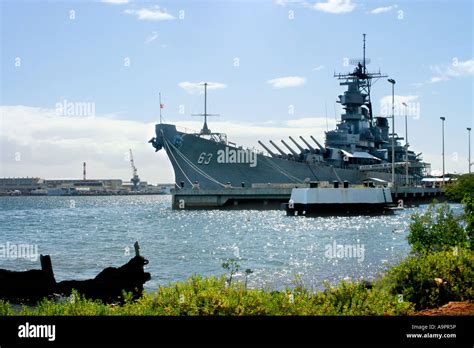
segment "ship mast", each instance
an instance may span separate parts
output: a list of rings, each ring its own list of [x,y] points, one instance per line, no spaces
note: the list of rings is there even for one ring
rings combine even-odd
[[[210,132],[207,125],[207,83],[208,82],[204,83],[204,122],[203,131]]]
[[[192,116],[197,116],[204,117],[204,124],[200,134],[207,135],[208,135],[212,134],[211,130],[208,128],[207,121],[207,117],[210,116],[219,116],[219,114],[208,114],[207,111],[207,89],[208,83],[206,82],[203,84],[204,88],[204,113],[200,114],[192,114]]]
[[[366,35],[364,32],[363,37],[363,73],[366,74]]]
[[[377,79],[388,77],[387,75],[384,75],[379,72],[369,73],[366,66],[369,59],[366,58],[366,35],[364,32],[363,37],[363,53],[362,64],[359,59],[356,69],[352,73],[344,74],[334,74],[334,78],[335,77],[340,80],[346,80],[340,85],[346,85],[350,82],[357,82],[359,90],[367,95],[367,101],[368,102],[364,103],[367,107],[369,111],[369,120],[372,125],[373,118],[373,113],[371,101],[371,91],[372,79]]]

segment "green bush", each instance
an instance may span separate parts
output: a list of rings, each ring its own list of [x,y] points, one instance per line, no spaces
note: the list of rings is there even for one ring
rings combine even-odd
[[[195,276],[186,281],[167,286],[161,286],[156,292],[146,295],[135,303],[130,303],[124,306],[122,314],[129,315],[254,315],[397,315],[410,314],[413,310],[413,305],[407,302],[400,302],[397,297],[386,291],[365,288],[359,283],[353,283],[343,282],[335,287],[327,287],[325,292],[313,293],[304,288],[281,291],[268,291],[260,289],[246,289],[244,284],[236,282],[229,284],[225,277],[218,278],[214,277],[206,278]]]
[[[473,198],[474,196],[474,172],[469,174],[464,174],[458,177],[457,180],[451,183],[447,184],[444,190],[445,194],[448,199],[459,202],[467,195]]]
[[[259,289],[246,290],[243,283],[234,282],[229,285],[225,277],[218,277],[203,278],[196,275],[183,282],[179,282],[165,286],[161,286],[156,292],[148,293],[136,301],[129,300],[123,306],[113,305],[108,305],[95,301],[87,300],[75,293],[74,301],[69,300],[58,303],[48,299],[43,300],[36,307],[25,307],[17,313],[9,309],[8,305],[0,303],[0,315],[45,315],[50,316],[73,315],[89,316],[102,315],[154,315],[165,316],[224,315],[228,316],[237,315],[281,315],[285,316],[294,315],[406,315],[412,313],[414,307],[412,303],[402,301],[396,296],[381,288],[367,289],[363,284],[355,282],[342,282],[333,288],[327,285],[325,292],[313,293],[301,287],[298,291],[294,289],[287,289],[283,291],[271,291]]]
[[[114,314],[114,310],[117,306],[108,306],[99,301],[95,301],[86,299],[74,290],[70,297],[57,302],[51,299],[43,299],[35,307],[28,307],[24,306],[19,313],[20,315],[41,316],[89,316],[112,315]]]
[[[470,246],[470,239],[468,234],[462,225],[459,217],[456,217],[453,212],[447,204],[441,204],[437,205],[433,203],[430,205],[425,213],[421,215],[416,214],[411,217],[412,221],[409,228],[410,231],[407,239],[414,252],[435,252],[445,250],[449,250],[456,246],[463,248]]]
[[[466,232],[469,239],[471,245],[471,249],[474,249],[474,197],[467,195],[463,199],[462,203],[464,204],[464,219],[466,223]]]
[[[5,316],[14,314],[14,312],[10,303],[6,302],[2,300],[0,300],[0,316]]]
[[[326,291],[317,294],[313,300],[313,302],[318,310],[317,315],[388,315],[406,315],[411,314],[414,310],[414,304],[404,301],[398,296],[383,288],[378,286],[368,289],[362,283],[356,282],[357,283],[343,281],[335,287],[327,287]]]
[[[415,304],[417,310],[427,308],[436,307],[444,304],[450,301],[455,301],[474,300],[474,256],[472,251],[458,248],[454,248],[450,251],[444,251],[433,253],[428,253],[421,256],[411,256],[389,270],[383,281],[392,294],[402,294],[404,300],[409,301]]]

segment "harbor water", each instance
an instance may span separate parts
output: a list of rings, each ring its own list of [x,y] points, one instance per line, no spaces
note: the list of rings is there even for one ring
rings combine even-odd
[[[153,277],[145,286],[146,290],[154,290],[160,285],[188,278],[192,275],[223,275],[222,262],[235,258],[242,268],[236,277],[242,279],[245,268],[253,271],[248,280],[249,286],[281,289],[294,284],[296,278],[308,288],[321,289],[324,281],[335,283],[343,279],[373,279],[388,266],[406,256],[410,249],[406,239],[411,214],[423,212],[427,205],[401,210],[390,216],[314,217],[289,217],[282,211],[235,210],[179,211],[171,209],[171,196],[81,196],[77,197],[0,197],[0,268],[19,270],[40,268],[39,259],[7,252],[14,246],[27,245],[41,254],[50,254],[57,280],[92,278],[105,267],[122,265],[132,257],[134,241],[139,241],[142,255],[150,261],[146,269]],[[453,204],[454,211],[461,214],[462,206]]]

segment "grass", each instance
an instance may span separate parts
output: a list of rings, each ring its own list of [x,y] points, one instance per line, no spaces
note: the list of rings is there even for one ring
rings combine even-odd
[[[73,297],[74,301],[69,300],[59,303],[44,298],[36,307],[23,307],[18,311],[14,311],[9,303],[0,302],[0,315],[61,316],[143,315],[158,316],[238,315],[267,315],[271,316],[280,315],[286,316],[293,315],[406,315],[412,313],[414,308],[413,304],[399,300],[399,297],[383,289],[376,288],[366,289],[362,283],[343,282],[335,287],[327,286],[324,292],[314,293],[301,289],[297,291],[290,289],[283,291],[271,291],[259,289],[246,289],[244,284],[235,282],[229,285],[225,277],[213,277],[203,278],[199,276],[194,276],[185,281],[159,287],[157,291],[149,293],[145,293],[143,297],[136,301],[127,301],[123,306],[113,305],[107,305],[97,301],[88,300],[75,293]]]

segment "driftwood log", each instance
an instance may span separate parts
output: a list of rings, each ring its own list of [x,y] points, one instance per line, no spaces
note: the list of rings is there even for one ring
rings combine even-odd
[[[31,270],[20,272],[0,269],[0,299],[16,302],[35,302],[45,297],[50,297],[56,294],[69,296],[74,289],[87,298],[101,300],[109,303],[123,301],[123,292],[132,293],[133,298],[137,298],[142,295],[144,283],[151,279],[150,273],[144,272],[144,266],[148,264],[148,260],[139,255],[139,246],[137,241],[135,244],[135,256],[126,264],[120,267],[109,267],[100,272],[95,278],[86,280],[69,280],[58,282],[55,281],[50,255],[40,256],[41,270]]]
[[[26,300],[35,301],[53,294],[56,284],[52,270],[50,255],[42,256],[41,254],[40,259],[42,270],[30,270],[22,272],[19,272],[0,269],[0,299],[4,299],[14,301],[19,301]]]

